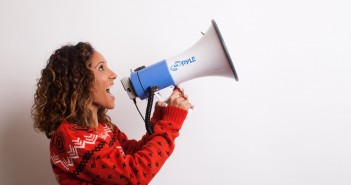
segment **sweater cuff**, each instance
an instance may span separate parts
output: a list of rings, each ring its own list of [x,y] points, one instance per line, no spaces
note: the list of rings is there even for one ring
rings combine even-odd
[[[164,108],[160,107],[155,107],[153,114],[153,115],[150,121],[154,124],[158,122],[158,120],[162,119],[162,109]]]
[[[186,118],[188,111],[185,110],[177,107],[171,106],[169,106],[163,109],[163,116],[162,120],[163,120],[167,122],[172,122],[180,126],[179,129]]]

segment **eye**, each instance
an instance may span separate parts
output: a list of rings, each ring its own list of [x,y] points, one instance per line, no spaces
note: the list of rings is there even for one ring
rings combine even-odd
[[[98,69],[99,71],[103,71],[104,69],[103,65],[100,65]]]

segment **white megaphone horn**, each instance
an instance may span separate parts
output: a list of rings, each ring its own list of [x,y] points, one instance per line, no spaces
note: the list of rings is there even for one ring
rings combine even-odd
[[[185,51],[173,57],[161,61],[147,67],[140,67],[131,73],[130,77],[126,77],[121,80],[123,86],[131,100],[138,97],[142,100],[148,98],[148,88],[155,86],[160,90],[173,85],[173,86],[178,85],[181,83],[195,78],[209,76],[220,76],[232,78],[238,81],[238,77],[230,56],[227,49],[216,22],[212,20],[212,24],[201,39],[191,47]]]

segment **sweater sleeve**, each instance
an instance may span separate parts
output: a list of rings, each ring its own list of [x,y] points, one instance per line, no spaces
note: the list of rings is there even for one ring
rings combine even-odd
[[[132,139],[130,141],[126,135],[117,128],[118,137],[117,137],[125,153],[130,155],[135,153],[137,151],[144,145],[146,144],[149,139],[149,135],[150,136],[147,132],[139,141]],[[164,108],[160,107],[155,107],[155,109],[153,113],[153,115],[150,121],[151,121],[152,125],[155,125],[161,118],[162,120],[162,112]]]
[[[56,176],[60,184],[81,184],[85,183],[108,184],[120,184],[124,185],[131,184],[148,184],[159,171],[162,166],[174,150],[174,143],[175,139],[179,134],[182,124],[187,114],[187,111],[174,107],[170,106],[162,110],[162,119],[158,120],[154,127],[154,134],[148,136],[144,145],[140,146],[140,149],[131,154],[124,153],[122,146],[119,142],[117,130],[112,131],[105,127],[105,132],[98,134],[94,133],[90,133],[84,130],[72,129],[68,127],[64,127],[56,132],[51,141],[50,148],[51,162]]]

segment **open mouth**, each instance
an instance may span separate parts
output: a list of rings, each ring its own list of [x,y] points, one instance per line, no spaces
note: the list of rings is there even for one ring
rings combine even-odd
[[[106,92],[109,94],[111,94],[110,91],[111,88],[113,84],[109,85],[106,89]]]

